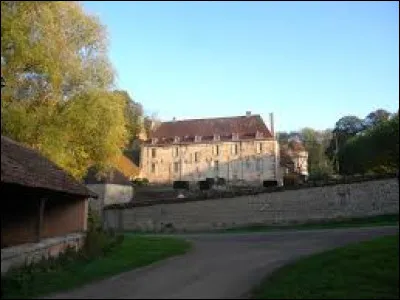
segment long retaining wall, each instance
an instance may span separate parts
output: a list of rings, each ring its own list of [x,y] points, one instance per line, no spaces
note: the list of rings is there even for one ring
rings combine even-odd
[[[398,179],[386,179],[303,189],[243,196],[231,198],[213,199],[178,203],[158,204],[150,206],[123,208],[112,208],[104,210],[104,227],[118,230],[147,231],[162,231],[166,230],[189,231],[209,230],[248,225],[261,224],[271,225],[276,224],[302,223],[304,222],[339,218],[360,217],[399,213],[399,188]]]

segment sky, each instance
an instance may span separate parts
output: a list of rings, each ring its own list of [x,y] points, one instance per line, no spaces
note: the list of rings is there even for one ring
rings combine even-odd
[[[83,1],[83,6],[86,12],[97,15],[106,27],[109,35],[109,52],[111,61],[117,73],[117,87],[127,91],[135,101],[142,103],[146,113],[155,114],[163,121],[168,121],[175,117],[179,119],[235,116],[244,114],[248,111],[262,116],[268,125],[270,111],[274,113],[276,131],[290,131],[308,127],[319,129],[333,128],[336,121],[346,115],[355,115],[363,119],[370,111],[380,108],[396,112],[399,106],[399,2],[253,2],[249,1],[215,2],[208,1],[188,2],[122,2]]]

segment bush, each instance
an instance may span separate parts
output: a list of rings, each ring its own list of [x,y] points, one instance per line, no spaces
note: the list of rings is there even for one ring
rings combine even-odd
[[[88,232],[100,230],[102,227],[101,218],[98,212],[94,210],[89,206],[88,213],[88,221],[87,219]]]
[[[149,184],[149,180],[146,178],[137,178],[133,180],[132,179],[132,184],[136,186],[147,186]]]

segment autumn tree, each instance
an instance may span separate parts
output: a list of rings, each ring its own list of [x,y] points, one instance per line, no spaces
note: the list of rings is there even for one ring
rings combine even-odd
[[[126,102],[123,96],[112,92],[114,81],[114,72],[107,56],[107,35],[104,27],[95,16],[87,15],[78,2],[56,1],[1,1],[1,55],[2,73],[7,83],[2,92],[1,114],[2,120],[2,133],[18,141],[37,149],[49,158],[78,178],[82,178],[89,166],[95,164],[103,168],[113,165],[113,161],[127,142],[128,130],[126,115]]]

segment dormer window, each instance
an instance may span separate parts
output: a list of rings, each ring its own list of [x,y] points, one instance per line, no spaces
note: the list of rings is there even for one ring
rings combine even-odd
[[[263,133],[258,131],[256,133],[256,139],[260,139],[263,138]]]
[[[234,141],[238,141],[239,139],[239,134],[237,133],[233,133],[232,136],[232,140]]]
[[[201,142],[202,138],[201,136],[195,136],[195,142]]]
[[[220,141],[220,135],[218,134],[214,134],[214,141]]]
[[[180,141],[180,137],[176,136],[174,138],[174,143],[179,143]]]
[[[157,144],[158,142],[158,138],[152,138],[151,141],[152,144]]]

